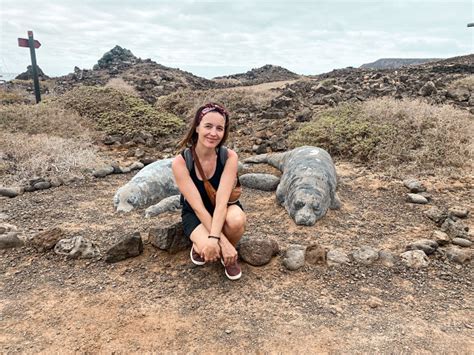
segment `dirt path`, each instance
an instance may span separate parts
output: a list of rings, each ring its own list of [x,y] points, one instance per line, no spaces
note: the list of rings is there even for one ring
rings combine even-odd
[[[284,88],[286,84],[290,85],[298,81],[299,80],[283,80],[285,81],[280,81],[264,83],[260,84],[245,86],[238,86],[229,88],[226,90],[248,90],[254,92],[265,92],[274,89]]]
[[[391,352],[445,352],[474,353],[473,273],[472,264],[462,266],[450,263],[439,256],[432,256],[430,266],[422,270],[413,270],[400,266],[389,268],[378,265],[368,267],[352,265],[331,268],[307,265],[296,272],[287,271],[281,264],[281,256],[275,257],[270,264],[258,268],[243,263],[243,278],[237,282],[227,281],[219,264],[196,267],[190,262],[187,251],[172,256],[146,243],[142,256],[111,265],[99,260],[69,260],[51,253],[39,254],[28,248],[0,251],[1,312],[0,317],[0,353],[29,352],[177,352],[338,352],[343,353]],[[244,189],[243,202],[249,218],[248,234],[266,236],[277,240],[282,249],[295,242],[307,245],[313,242],[329,247],[340,247],[349,252],[359,246],[369,245],[399,253],[409,241],[428,236],[436,226],[422,214],[429,207],[404,203],[405,190],[398,182],[371,174],[347,164],[339,164],[341,211],[331,211],[313,227],[295,226],[284,210],[276,204],[274,194]],[[115,214],[111,201],[115,190],[130,179],[131,175],[115,175],[102,180],[87,181],[77,186],[64,186],[53,190],[30,193],[14,199],[0,201],[0,211],[10,216],[7,222],[16,225],[27,234],[57,226],[64,228],[69,236],[81,235],[95,242],[103,251],[122,236],[139,230],[145,239],[148,228],[174,216],[168,214],[159,218],[143,219],[143,210],[124,215]],[[433,195],[435,206],[461,204],[473,211],[472,181],[432,181],[426,182]]]

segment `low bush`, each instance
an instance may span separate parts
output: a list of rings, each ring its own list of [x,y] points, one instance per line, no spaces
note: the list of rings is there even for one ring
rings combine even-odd
[[[26,92],[22,92],[19,90],[8,90],[4,88],[0,88],[0,105],[4,105],[19,104],[28,103],[30,100]]]
[[[97,129],[108,134],[134,134],[142,131],[146,131],[156,136],[165,136],[177,130],[183,126],[183,122],[180,118],[173,114],[168,112],[161,112],[140,98],[124,91],[115,89],[111,87],[102,87],[84,86],[73,89],[62,96],[56,99],[63,107],[74,110],[82,116],[92,119],[95,124]]]
[[[112,78],[106,83],[105,87],[110,87],[114,89],[128,93],[134,96],[139,96],[135,88],[130,84],[125,81],[121,78]]]
[[[80,137],[92,139],[94,135],[91,125],[88,121],[75,112],[63,108],[51,102],[41,102],[40,104],[34,105],[10,105],[0,107],[0,128],[2,132],[19,132],[31,134],[46,134],[66,138]]]
[[[365,163],[393,174],[412,171],[424,172],[445,170],[445,172],[458,168],[472,167],[473,149],[472,135],[474,122],[468,113],[447,105],[441,106],[432,105],[420,100],[397,100],[389,98],[380,98],[357,104],[346,104],[320,113],[314,120],[303,125],[289,137],[291,146],[312,145],[324,148],[334,157]]]
[[[459,79],[458,79],[450,83],[449,86],[451,88],[456,88],[463,87],[467,88],[470,92],[474,91],[474,75],[470,75],[463,78]]]
[[[95,147],[89,142],[81,139],[65,138],[43,134],[30,135],[25,133],[8,133],[2,132],[0,135],[0,145],[2,148],[2,154],[0,157],[0,184],[7,186],[25,181],[35,176],[46,178],[57,177],[65,179],[77,175],[82,175],[86,170],[95,168],[101,165],[103,162],[99,156]]]
[[[253,112],[257,111],[263,107],[268,107],[272,99],[278,95],[278,93],[269,91],[257,91],[250,88],[230,88],[226,89],[194,90],[184,90],[165,96],[159,98],[155,105],[156,109],[167,111],[188,119],[194,116],[194,114],[200,106],[208,102],[216,102],[225,106],[229,111],[231,116],[235,113],[243,110]]]

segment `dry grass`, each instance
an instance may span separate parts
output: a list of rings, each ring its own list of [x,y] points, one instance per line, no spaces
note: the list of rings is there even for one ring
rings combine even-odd
[[[0,105],[2,105],[21,104],[30,102],[30,95],[25,91],[23,91],[19,89],[9,89],[1,88],[0,86]]]
[[[37,105],[11,105],[0,107],[0,128],[2,132],[19,132],[31,134],[46,134],[66,138],[81,137],[85,139],[92,139],[94,134],[90,124],[86,120],[76,113],[65,109],[51,102],[43,102]]]
[[[111,78],[104,87],[109,87],[117,90],[122,91],[135,96],[139,96],[138,93],[134,87],[125,81],[121,78]]]
[[[470,91],[474,91],[474,75],[470,75],[463,78],[459,79],[456,80],[451,83],[450,83],[449,87],[452,88],[464,87],[468,89]]]
[[[251,86],[246,86],[232,87],[227,89],[230,90],[235,90],[250,91],[254,93],[265,92],[275,89],[281,89],[285,87],[286,85],[290,85],[298,81],[299,80],[284,80],[286,81],[281,81],[271,82],[253,85]]]
[[[216,102],[225,106],[229,111],[231,115],[240,111],[254,112],[259,110],[260,108],[269,106],[272,99],[279,95],[278,93],[267,90],[260,90],[262,89],[253,90],[248,87],[244,88],[213,89],[200,91],[184,90],[159,98],[155,106],[160,110],[171,112],[181,117],[191,118],[200,106],[208,102]]]
[[[241,83],[238,79],[226,78],[220,78],[218,79],[212,79],[212,81],[213,81],[220,84],[228,86],[237,86],[241,85]]]
[[[0,156],[0,183],[7,186],[21,183],[35,176],[45,178],[58,177],[64,179],[77,175],[81,175],[89,169],[97,167],[103,163],[97,154],[96,149],[91,143],[81,139],[64,138],[45,134],[30,135],[25,133],[10,133],[6,134],[2,133],[0,136],[0,145],[2,148],[2,156]]]
[[[327,149],[332,156],[364,163],[394,175],[406,173],[430,173],[435,172],[448,175],[455,174],[463,169],[468,172],[472,170],[474,149],[472,134],[474,130],[474,123],[468,113],[449,106],[434,106],[420,100],[396,100],[389,98],[381,98],[368,101],[361,104],[343,105],[321,113],[311,122],[302,126],[289,138],[292,146],[313,145]]]
[[[97,137],[97,133],[90,127],[90,123],[75,112],[62,108],[52,102],[43,102],[37,105],[11,105],[0,107],[0,180],[2,184],[17,184],[34,176],[39,176],[44,178],[53,177],[68,178],[73,175],[81,175],[86,168],[92,168],[101,162],[92,143]]]

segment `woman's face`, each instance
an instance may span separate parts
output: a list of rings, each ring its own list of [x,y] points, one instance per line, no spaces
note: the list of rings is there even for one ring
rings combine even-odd
[[[208,148],[215,148],[220,143],[224,136],[225,130],[225,119],[220,113],[211,111],[205,115],[202,119],[200,123],[196,128],[196,132],[198,133],[198,143]]]

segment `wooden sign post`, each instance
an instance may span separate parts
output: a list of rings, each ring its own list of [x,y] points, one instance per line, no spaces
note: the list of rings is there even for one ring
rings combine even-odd
[[[35,48],[39,48],[41,45],[41,43],[33,38],[33,31],[28,31],[28,39],[22,38],[18,38],[18,45],[21,47],[30,47],[30,53],[32,65],[32,70],[34,86],[36,101],[38,104],[41,100],[39,81],[36,61]]]

